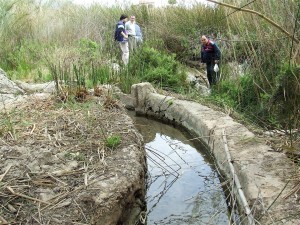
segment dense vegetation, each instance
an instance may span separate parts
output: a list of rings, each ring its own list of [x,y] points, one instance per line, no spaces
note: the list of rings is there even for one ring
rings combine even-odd
[[[132,83],[148,81],[161,88],[183,93],[191,94],[185,82],[184,65],[191,60],[199,60],[199,35],[217,33],[217,42],[222,51],[221,80],[208,99],[223,107],[240,112],[247,118],[260,125],[268,128],[289,129],[299,128],[300,122],[300,48],[299,41],[300,21],[299,16],[300,0],[258,0],[254,1],[238,0],[223,0],[225,4],[209,7],[199,4],[189,8],[178,5],[161,8],[147,8],[143,6],[130,6],[124,10],[119,7],[107,8],[96,4],[87,8],[72,4],[70,1],[55,0],[49,1],[17,0],[1,0],[0,5],[0,67],[7,72],[11,79],[22,79],[28,81],[42,82],[54,79],[56,80],[75,81],[80,88],[96,87],[100,83],[110,83],[117,84],[125,91],[129,91]],[[119,72],[110,68],[113,63],[121,64],[119,48],[113,40],[114,25],[123,12],[129,15],[134,14],[142,28],[145,42],[139,52],[131,58],[128,68],[121,67]]]

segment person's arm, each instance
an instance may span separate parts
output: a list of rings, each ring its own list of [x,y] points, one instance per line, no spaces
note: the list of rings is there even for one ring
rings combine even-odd
[[[128,37],[126,30],[126,24],[125,23],[125,28],[123,27],[122,26],[121,34],[123,37],[127,39]]]
[[[122,31],[121,34],[124,38],[128,38],[128,35],[126,34]]]
[[[122,38],[128,38],[128,36],[126,32],[125,25],[126,24],[118,24],[117,30],[118,34],[118,36],[121,35],[124,37]]]
[[[203,50],[203,46],[201,46],[200,54],[201,62],[202,64],[203,62],[204,53]]]
[[[218,63],[221,57],[221,53],[220,50],[216,44],[214,42],[213,46],[214,52],[214,57],[215,63]]]

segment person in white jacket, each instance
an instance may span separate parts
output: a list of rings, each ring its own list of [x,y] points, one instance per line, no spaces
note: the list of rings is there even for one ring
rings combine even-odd
[[[131,15],[129,21],[125,23],[125,29],[127,33],[128,37],[129,45],[129,51],[132,52],[136,49],[136,38],[135,21],[135,16],[133,15]]]

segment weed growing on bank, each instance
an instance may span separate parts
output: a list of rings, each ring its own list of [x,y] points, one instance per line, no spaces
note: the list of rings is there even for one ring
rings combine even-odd
[[[113,149],[116,148],[119,144],[120,146],[121,141],[120,136],[116,135],[112,135],[108,137],[107,136],[106,142],[106,146],[109,148]]]

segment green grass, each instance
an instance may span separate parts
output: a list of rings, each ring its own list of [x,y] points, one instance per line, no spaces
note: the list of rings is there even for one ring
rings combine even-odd
[[[112,135],[106,138],[106,147],[113,149],[116,148],[119,144],[120,146],[121,140],[120,136],[116,135]]]

